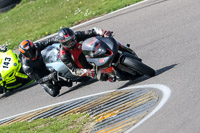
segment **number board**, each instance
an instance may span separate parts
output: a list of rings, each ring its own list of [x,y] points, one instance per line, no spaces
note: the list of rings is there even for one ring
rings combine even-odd
[[[9,69],[12,62],[12,58],[10,57],[5,57],[2,62],[2,68],[5,69]]]

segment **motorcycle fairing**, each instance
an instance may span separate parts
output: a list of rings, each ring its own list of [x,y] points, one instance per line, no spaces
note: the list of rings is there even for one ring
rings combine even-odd
[[[59,72],[63,73],[67,72],[65,71],[68,70],[67,66],[65,65],[64,64],[59,58],[59,44],[54,44],[49,46],[43,50],[42,51],[41,53],[45,64],[46,64],[46,66],[50,71],[55,70]]]
[[[60,50],[59,49],[59,45],[60,45],[59,43],[55,43],[55,44],[49,46],[43,50],[41,51],[42,57],[46,66],[49,71],[57,70],[56,71],[63,74],[64,75],[66,76],[64,77],[75,79],[78,77],[73,75],[72,76],[71,72],[70,72],[68,67],[63,63],[59,57]]]
[[[18,59],[18,55],[11,50],[9,50],[5,52],[1,52],[0,55],[0,75],[1,79],[0,82],[1,86],[4,86],[8,88],[6,89],[10,89],[18,87],[22,84],[20,83],[15,83],[16,81],[16,76],[19,77],[24,78],[28,78],[28,76],[19,72],[21,67],[21,63],[19,63]]]
[[[106,68],[110,66],[112,64],[108,64],[111,63],[117,52],[119,47],[114,38],[110,37],[106,37],[106,38],[99,36],[95,37],[94,37],[87,39],[83,42],[82,49],[83,53],[84,53],[88,62],[93,63],[97,66],[102,68]]]
[[[1,53],[0,60],[0,70],[2,78],[4,79],[8,76],[11,76],[15,70],[16,72],[18,68],[18,67],[22,66],[20,65],[22,64],[18,63],[18,57],[14,52],[13,54],[12,50],[8,50],[7,52],[3,53]]]

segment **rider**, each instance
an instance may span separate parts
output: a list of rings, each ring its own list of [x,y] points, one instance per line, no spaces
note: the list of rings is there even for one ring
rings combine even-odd
[[[60,50],[60,57],[64,64],[71,70],[72,74],[76,75],[77,76],[88,76],[94,78],[95,76],[95,71],[93,70],[93,66],[87,62],[87,61],[84,54],[82,52],[82,44],[81,42],[88,38],[96,36],[102,36],[106,37],[111,35],[112,33],[111,31],[107,31],[94,27],[93,29],[85,31],[80,31],[74,32],[72,29],[68,28],[64,27],[66,28],[63,28],[58,31],[57,38],[61,45]]]
[[[42,41],[33,43],[33,42],[29,40],[25,40],[20,43],[19,48],[20,53],[22,62],[22,66],[25,73],[31,78],[37,81],[45,90],[48,93],[52,96],[54,97],[58,95],[61,88],[61,86],[65,86],[70,87],[72,86],[72,82],[70,81],[67,82],[57,81],[57,73],[55,72],[51,72],[46,68],[45,63],[44,63],[42,58],[41,51],[48,46],[53,44],[54,43],[58,43],[57,39],[55,37],[51,37]]]

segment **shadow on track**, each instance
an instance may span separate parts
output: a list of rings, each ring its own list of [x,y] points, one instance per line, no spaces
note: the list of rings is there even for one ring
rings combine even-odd
[[[126,83],[122,86],[116,89],[121,89],[127,87],[131,85],[136,84],[140,82],[144,81],[150,78],[153,78],[151,77],[150,77],[145,76],[141,77],[135,80],[130,81]],[[167,66],[158,70],[156,70],[156,75],[154,77],[163,73],[175,67],[177,64],[172,64],[174,65]]]
[[[32,83],[32,84],[18,88],[19,89],[15,89],[10,92],[3,94],[0,96],[0,99],[3,99],[15,94],[24,90],[29,89],[29,88],[34,86],[38,84],[35,82]]]
[[[81,88],[87,85],[94,83],[98,81],[97,79],[90,79],[90,80],[86,82],[82,82],[75,86],[71,88],[67,91],[59,95],[60,96],[64,95],[70,92]]]
[[[177,65],[179,64],[172,64],[174,65],[167,66],[156,71],[156,75],[155,76],[159,75],[173,68]]]
[[[83,82],[71,88],[63,93],[58,96],[60,96],[64,95],[70,92],[81,88],[90,84],[94,83],[98,81],[97,79],[90,79],[89,81],[85,82]],[[137,84],[138,83],[146,80],[152,77],[142,76],[144,77],[141,77],[137,79],[130,81],[126,83],[122,86],[116,89],[121,89],[131,85],[133,84]],[[154,77],[163,73],[175,67],[177,64],[172,64],[174,65],[167,66],[158,70],[156,70],[156,75]]]

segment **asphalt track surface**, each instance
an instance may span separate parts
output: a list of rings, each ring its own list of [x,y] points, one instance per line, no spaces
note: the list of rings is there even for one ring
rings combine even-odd
[[[60,96],[55,98],[51,97],[38,85],[17,92],[9,96],[0,98],[0,118],[3,118],[20,113],[51,104],[101,92],[131,86],[153,84],[162,84],[168,86],[171,90],[171,96],[166,104],[154,115],[134,130],[134,133],[139,133],[143,132],[150,133],[198,133],[200,129],[199,125],[200,121],[200,107],[199,103],[200,97],[199,82],[200,66],[199,68],[200,49],[199,40],[200,18],[200,14],[199,10],[200,4],[199,0],[194,0],[190,1],[186,0],[149,0],[144,3],[113,14],[107,15],[89,23],[75,28],[75,30],[85,30],[95,26],[104,29],[113,30],[117,40],[123,43],[130,43],[132,48],[143,60],[143,62],[154,68],[157,72],[155,77],[151,78],[141,78],[135,81],[118,82],[114,83],[92,81],[86,84],[74,84],[74,87],[70,90],[67,88],[62,88]]]

